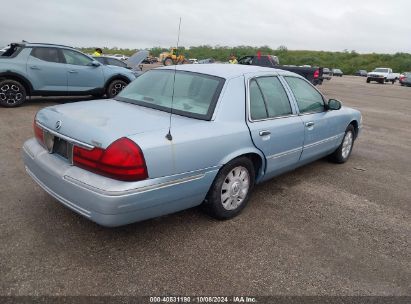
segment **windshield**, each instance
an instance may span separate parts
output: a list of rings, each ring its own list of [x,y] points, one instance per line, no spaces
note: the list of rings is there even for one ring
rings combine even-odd
[[[201,119],[210,120],[213,114],[214,108],[224,83],[224,79],[218,77],[202,74],[184,71],[164,70],[152,70],[143,74],[127,86],[115,99],[118,100],[153,108],[164,111],[170,112],[172,98],[174,90],[173,105],[173,113],[190,117]],[[173,89],[174,76],[175,74],[175,84]]]
[[[373,70],[373,72],[388,73],[388,69],[384,68],[377,68]]]

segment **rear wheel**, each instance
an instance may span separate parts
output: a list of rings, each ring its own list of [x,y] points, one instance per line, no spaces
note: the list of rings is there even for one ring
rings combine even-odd
[[[370,83],[370,79],[368,77],[366,80],[367,83]]]
[[[114,97],[124,89],[127,85],[127,84],[124,80],[118,79],[114,80],[113,80],[109,85],[107,89],[107,96],[108,98],[112,98]]]
[[[245,207],[249,199],[250,194],[253,188],[255,180],[255,170],[252,161],[246,157],[240,157],[233,160],[224,166],[217,175],[208,193],[205,201],[203,205],[206,211],[212,216],[218,219],[227,219],[232,218],[239,214]]]
[[[330,155],[330,159],[335,162],[338,163],[345,163],[348,159],[350,157],[354,142],[355,135],[355,131],[353,126],[350,124],[347,128],[345,132],[345,134],[341,144],[340,145],[334,152],[334,153]]]
[[[26,90],[24,86],[19,82],[11,79],[7,79],[0,82],[0,105],[6,107],[15,107],[19,106],[25,102],[27,96]]]

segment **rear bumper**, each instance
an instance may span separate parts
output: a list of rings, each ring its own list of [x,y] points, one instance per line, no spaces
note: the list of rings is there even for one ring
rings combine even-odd
[[[218,171],[217,167],[170,176],[135,182],[123,182],[100,176],[69,164],[66,160],[54,154],[50,154],[34,139],[30,139],[23,145],[23,158],[27,173],[47,192],[68,208],[97,223],[104,226],[119,226],[155,217],[185,209],[201,204]]]
[[[367,75],[367,79],[371,81],[379,81],[377,82],[381,81],[384,81],[385,79],[384,77],[368,76]]]

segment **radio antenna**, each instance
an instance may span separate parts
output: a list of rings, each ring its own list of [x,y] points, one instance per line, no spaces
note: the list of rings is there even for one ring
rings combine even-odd
[[[178,61],[179,40],[180,38],[181,20],[181,16],[179,19],[178,36],[176,48],[176,64],[174,65],[174,69],[173,82],[172,91],[171,104],[169,120],[169,128],[166,138],[170,141],[172,140],[171,129],[171,125],[173,110],[173,106],[175,87],[176,69]]]

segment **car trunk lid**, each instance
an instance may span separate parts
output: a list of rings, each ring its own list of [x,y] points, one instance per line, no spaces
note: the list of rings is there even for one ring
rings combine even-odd
[[[73,103],[48,107],[38,112],[36,119],[39,124],[54,132],[83,143],[94,146],[105,148],[118,138],[164,129],[165,133],[169,126],[169,113],[119,101],[110,99],[108,100],[99,100]]]

